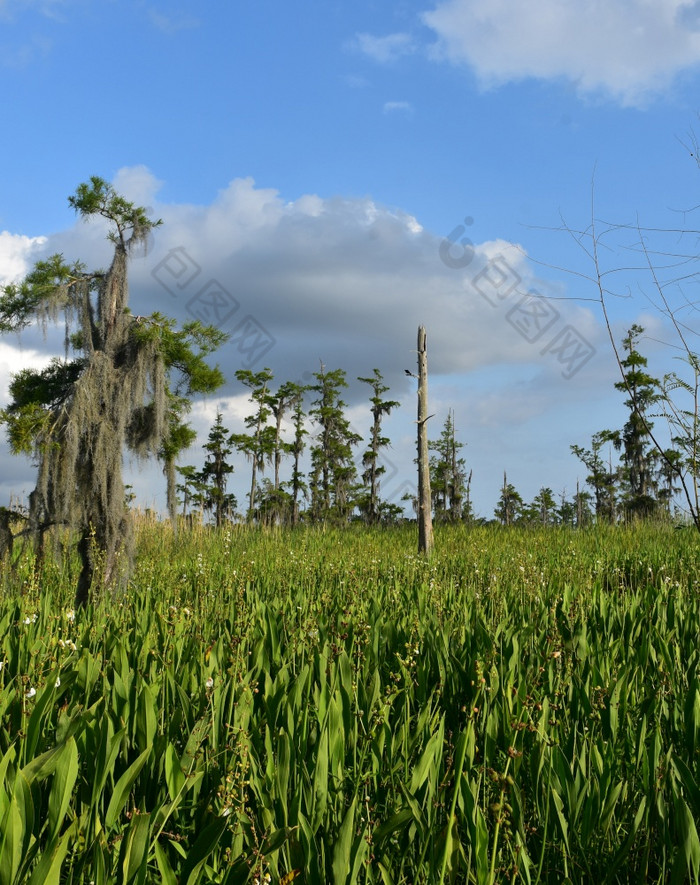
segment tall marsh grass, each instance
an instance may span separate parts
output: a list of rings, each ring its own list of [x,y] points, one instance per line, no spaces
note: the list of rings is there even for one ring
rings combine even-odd
[[[0,883],[299,883],[588,883],[700,881],[700,543],[692,532],[657,529],[598,529],[584,532],[442,528],[431,561],[418,558],[411,529],[265,532],[239,527],[181,531],[176,539],[166,525],[143,522],[136,569],[126,594],[71,612],[76,563],[50,560],[38,571],[27,554],[3,570],[0,616]]]

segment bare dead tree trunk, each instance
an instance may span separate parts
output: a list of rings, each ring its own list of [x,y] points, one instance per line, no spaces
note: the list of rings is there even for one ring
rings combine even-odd
[[[427,415],[428,401],[427,378],[428,380],[426,333],[425,328],[421,325],[418,329],[417,345],[418,361],[418,401],[417,412],[418,480],[418,525],[419,533],[418,552],[429,556],[433,550],[434,542],[432,522],[432,513],[427,426],[427,421],[431,416]]]

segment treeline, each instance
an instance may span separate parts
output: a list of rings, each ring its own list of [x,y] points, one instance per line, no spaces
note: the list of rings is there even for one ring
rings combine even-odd
[[[238,370],[236,377],[249,391],[250,413],[245,419],[246,433],[231,433],[224,425],[222,412],[218,412],[204,447],[206,454],[201,470],[191,465],[176,468],[181,481],[176,485],[183,517],[198,513],[219,525],[239,519],[266,525],[296,525],[302,522],[343,524],[356,519],[371,525],[401,522],[416,504],[413,494],[406,492],[400,502],[382,498],[381,483],[387,469],[382,456],[391,441],[383,432],[382,421],[399,403],[386,397],[389,390],[379,369],[358,380],[368,385],[372,421],[366,441],[354,432],[346,416],[342,392],[348,383],[343,369],[328,370],[322,365],[309,385],[287,382],[275,388],[272,370]],[[652,440],[651,410],[664,398],[660,381],[646,373],[647,360],[637,349],[643,328],[633,325],[624,341],[624,380],[614,386],[626,394],[627,421],[621,429],[594,432],[589,449],[573,444],[571,449],[588,471],[583,489],[578,482],[574,495],[555,494],[550,486],[542,486],[533,500],[527,503],[505,475],[492,520],[475,514],[471,497],[472,470],[468,470],[461,451],[466,444],[458,440],[453,410],[449,410],[438,438],[429,442],[432,509],[435,522],[451,522],[583,527],[597,522],[614,523],[646,519],[670,519],[683,454],[679,442],[660,452]],[[245,499],[239,502],[227,486],[237,457],[244,456],[250,471],[250,487]],[[303,462],[311,464],[307,472],[302,469]]]
[[[352,428],[346,415],[342,392],[347,385],[346,374],[343,369],[328,370],[322,365],[313,375],[314,383],[305,385],[289,382],[273,389],[273,373],[268,367],[257,373],[248,370],[238,370],[235,377],[248,389],[252,411],[244,420],[247,433],[231,433],[224,427],[222,414],[218,412],[205,445],[206,458],[200,471],[191,465],[177,468],[181,481],[177,486],[185,516],[194,507],[207,514],[219,525],[236,517],[238,504],[235,496],[227,490],[228,478],[235,468],[229,459],[234,452],[244,456],[250,466],[250,489],[245,502],[245,518],[250,522],[297,525],[300,521],[346,523],[357,514],[369,524],[397,521],[403,514],[403,508],[380,498],[380,482],[387,469],[381,462],[381,453],[391,442],[382,432],[382,420],[400,403],[385,398],[388,388],[380,371],[375,368],[371,376],[358,378],[370,387],[370,405],[373,421],[359,471],[356,464],[356,448],[363,440]],[[302,457],[307,450],[311,467],[305,474],[302,468]],[[282,478],[282,465],[285,460],[291,464],[287,480]],[[285,417],[292,428],[287,439],[283,432]],[[311,433],[307,426],[310,419],[316,432]],[[272,476],[263,476],[268,469]]]

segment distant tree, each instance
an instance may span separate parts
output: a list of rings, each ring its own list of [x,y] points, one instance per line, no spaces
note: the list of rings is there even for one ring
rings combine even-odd
[[[521,496],[512,484],[508,483],[506,473],[504,470],[504,478],[500,497],[496,508],[494,514],[503,526],[509,526],[514,524],[520,516],[523,506],[523,501]]]
[[[580,490],[579,483],[577,482],[576,492],[571,500],[567,499],[565,492],[562,492],[560,505],[557,511],[557,516],[559,523],[563,526],[568,526],[574,528],[579,528],[589,525],[593,522],[593,516],[590,505],[592,498],[591,493]]]
[[[356,487],[356,470],[353,459],[352,447],[360,441],[361,437],[352,431],[344,412],[346,405],[340,397],[340,390],[347,386],[344,370],[327,371],[322,363],[319,372],[314,373],[315,383],[309,387],[316,395],[309,413],[320,430],[311,449],[311,474],[310,478],[311,500],[311,517],[313,521],[347,522],[354,508],[354,494]]]
[[[466,490],[465,485],[466,476],[465,461],[458,454],[465,444],[457,441],[454,420],[454,412],[449,410],[439,440],[429,442],[429,448],[436,453],[430,460],[430,473],[434,515],[437,522],[455,522],[461,519]]]
[[[673,498],[682,490],[678,480],[684,469],[683,463],[684,457],[682,451],[671,447],[665,450],[663,458],[659,459],[658,472],[659,486],[658,499],[667,516],[671,517]]]
[[[593,520],[593,514],[591,508],[591,503],[592,497],[589,492],[579,489],[579,485],[577,482],[577,491],[574,497],[573,502],[576,509],[576,528],[582,528],[592,524]]]
[[[213,514],[216,526],[220,527],[230,518],[237,505],[235,494],[226,492],[228,478],[234,471],[234,467],[227,460],[233,451],[231,435],[224,426],[221,412],[217,411],[215,422],[210,430],[207,441],[204,445],[207,455],[202,469],[196,476],[197,486],[204,511]]]
[[[182,482],[176,485],[176,489],[182,497],[182,517],[186,518],[188,514],[188,507],[195,504],[198,508],[203,509],[204,493],[197,469],[194,465],[188,465],[175,468],[182,478]]]
[[[543,526],[549,526],[555,524],[557,516],[556,509],[556,503],[551,489],[546,487],[542,487],[532,502],[532,508],[536,521]]]
[[[128,251],[143,242],[158,222],[149,220],[144,209],[125,200],[104,180],[95,176],[79,187],[68,203],[85,219],[100,217],[108,221],[114,252],[110,269],[89,272],[81,262],[68,263],[58,254],[37,263],[23,282],[3,287],[0,297],[0,331],[18,331],[37,319],[41,324],[63,318],[66,328],[66,354],[41,370],[25,369],[14,375],[10,388],[10,403],[2,413],[12,450],[32,455],[38,467],[38,482],[30,497],[30,525],[37,537],[50,525],[63,524],[76,531],[81,567],[76,589],[75,606],[87,604],[96,574],[104,587],[114,586],[120,572],[118,559],[128,560],[132,524],[126,504],[121,464],[125,447],[140,458],[155,454],[173,463],[179,450],[174,429],[181,425],[188,398],[195,392],[211,392],[224,381],[218,369],[209,367],[204,359],[227,338],[222,332],[194,321],[177,330],[173,321],[161,315],[133,316],[128,309]],[[169,487],[174,490],[175,470],[166,469]]]
[[[293,506],[292,496],[284,488],[280,478],[282,458],[295,452],[294,444],[284,441],[282,434],[282,425],[285,415],[294,408],[298,399],[303,397],[303,391],[296,383],[286,382],[274,393],[269,394],[268,401],[274,428],[274,437],[272,447],[272,459],[274,467],[274,481],[271,485],[267,481],[263,482],[265,502],[261,509],[265,515],[265,522],[269,524],[279,523],[284,520],[291,521]]]
[[[615,388],[628,394],[625,404],[629,410],[629,416],[621,432],[615,435],[614,443],[621,452],[622,476],[624,484],[623,505],[627,518],[651,516],[657,509],[655,473],[656,454],[650,435],[653,425],[650,416],[650,409],[661,400],[660,382],[646,372],[647,359],[638,352],[638,341],[645,329],[635,323],[622,342],[626,356],[621,362],[625,380],[615,383]]]
[[[382,419],[401,403],[397,401],[385,400],[383,396],[390,388],[383,383],[383,377],[378,368],[374,368],[372,377],[358,377],[358,380],[371,386],[373,395],[370,400],[373,419],[368,447],[362,458],[363,471],[362,478],[365,488],[365,495],[358,501],[359,508],[368,524],[374,524],[380,521],[382,508],[379,494],[380,478],[386,471],[386,467],[379,463],[380,451],[390,445],[390,439],[382,434]]]
[[[308,391],[308,386],[296,385],[292,395],[292,421],[294,429],[294,435],[293,440],[290,444],[290,452],[293,458],[292,476],[287,485],[291,498],[290,504],[291,508],[290,518],[293,526],[299,522],[299,499],[301,495],[307,495],[308,489],[301,466],[301,458],[306,446],[305,437],[309,434],[305,427],[304,394]]]
[[[168,512],[174,532],[177,533],[177,495],[178,487],[176,479],[177,469],[176,463],[180,454],[192,445],[196,438],[196,431],[188,424],[183,421],[183,413],[189,409],[189,401],[179,396],[170,395],[169,421],[170,425],[168,437],[163,443],[157,454],[158,458],[163,464],[163,472],[166,478],[166,498]]]
[[[470,524],[475,522],[475,516],[471,499],[471,488],[473,472],[470,468],[469,474],[467,475],[464,487],[464,504],[462,510],[462,520]]]
[[[252,469],[248,508],[248,520],[253,521],[255,514],[255,505],[258,471],[263,472],[267,463],[272,461],[275,449],[275,428],[267,424],[272,414],[270,403],[270,389],[269,384],[273,377],[271,370],[266,368],[257,373],[247,370],[237,370],[234,376],[250,390],[249,400],[255,407],[255,411],[245,419],[245,424],[251,432],[247,434],[232,434],[231,440],[236,449],[244,454],[251,463]]]
[[[606,462],[601,454],[604,445],[613,442],[617,439],[617,433],[605,430],[595,433],[592,438],[590,451],[576,445],[571,445],[570,449],[589,471],[586,481],[593,490],[595,498],[595,515],[598,522],[614,523],[616,519],[618,474],[610,462]]]
[[[284,417],[293,405],[298,392],[298,387],[295,383],[287,382],[280,387],[275,394],[270,394],[268,398],[271,414],[274,420],[275,431],[273,449],[274,479],[274,489],[280,489],[280,470],[282,458],[291,451],[291,447],[282,439],[282,424]]]
[[[630,417],[620,436],[625,515],[631,518],[653,514],[660,509],[667,513],[670,506],[669,495],[654,489],[650,465],[656,469],[656,481],[675,473],[675,479],[696,529],[700,531],[700,357],[690,346],[694,332],[686,317],[688,310],[695,310],[695,300],[683,290],[683,284],[694,279],[694,273],[678,274],[677,267],[692,265],[697,259],[697,232],[694,227],[648,228],[600,221],[593,215],[584,230],[576,231],[565,225],[561,228],[577,242],[592,265],[592,274],[583,274],[597,290],[605,326],[621,377],[618,389],[627,392]],[[666,375],[660,384],[646,373],[646,360],[639,355],[636,345],[643,328],[635,324],[620,347],[615,337],[608,308],[609,298],[615,294],[613,280],[624,268],[604,267],[603,256],[616,253],[619,249],[609,239],[631,232],[635,240],[624,244],[624,253],[637,252],[642,260],[639,266],[625,264],[626,274],[647,273],[647,280],[641,284],[646,298],[675,332],[674,348],[685,369]],[[654,428],[647,409],[654,402],[655,412],[667,418],[673,446],[671,450]],[[693,134],[687,147],[694,163],[700,165],[697,137]],[[692,244],[684,255],[683,240],[692,237]],[[664,236],[672,237],[672,243],[661,245]],[[680,461],[667,453],[681,451]],[[671,292],[681,295],[677,303],[673,303]],[[626,281],[623,288],[626,294],[633,287]],[[652,464],[650,446],[655,450]],[[657,245],[649,245],[653,236]]]

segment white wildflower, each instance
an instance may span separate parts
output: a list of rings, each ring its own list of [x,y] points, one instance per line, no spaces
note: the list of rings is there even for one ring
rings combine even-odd
[[[73,610],[68,610],[66,613],[66,619],[69,621],[75,621],[75,611]]]
[[[206,690],[211,690],[214,686],[214,681],[212,677],[211,676],[206,680],[205,685]]]
[[[55,683],[55,687],[58,688],[61,684],[61,682],[60,677],[57,677]]]
[[[34,698],[33,697],[35,696],[37,692],[35,687],[31,686],[24,696],[28,699]]]

